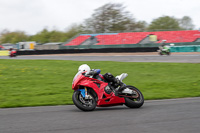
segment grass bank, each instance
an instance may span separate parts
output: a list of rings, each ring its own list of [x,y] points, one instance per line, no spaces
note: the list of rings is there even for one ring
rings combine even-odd
[[[146,100],[149,99],[167,99],[171,98],[194,97],[200,96],[200,64],[180,63],[141,63],[125,62],[87,61],[89,62],[54,60],[0,60],[0,108],[11,107],[35,106],[52,105],[59,105],[72,104],[72,100],[71,98],[73,91],[71,87],[72,80],[77,71],[79,65],[87,63],[92,68],[98,68],[102,70],[102,74],[109,72],[116,76],[124,72],[128,73],[130,75],[123,81],[129,85],[133,85],[141,90]]]

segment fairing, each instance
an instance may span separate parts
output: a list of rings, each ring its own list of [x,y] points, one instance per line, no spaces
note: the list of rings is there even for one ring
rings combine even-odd
[[[106,106],[117,105],[125,103],[125,102],[124,98],[119,97],[115,96],[115,94],[113,92],[109,94],[107,94],[104,90],[104,89],[108,84],[108,83],[92,78],[84,76],[84,74],[82,73],[77,73],[74,78],[72,85],[72,89],[75,90],[81,89],[78,87],[83,86],[88,88],[92,88],[94,90],[98,97],[97,106]]]

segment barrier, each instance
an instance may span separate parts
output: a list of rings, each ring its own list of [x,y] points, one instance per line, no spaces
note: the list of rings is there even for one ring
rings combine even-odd
[[[33,55],[50,54],[60,54],[77,53],[112,53],[119,52],[117,53],[124,52],[156,52],[158,49],[158,47],[148,47],[144,48],[138,47],[136,48],[110,48],[94,49],[68,49],[52,50],[41,50],[25,51],[18,51],[17,54],[20,55]]]
[[[38,49],[36,50],[32,50],[18,51],[17,54],[20,55],[31,55],[50,54],[57,54],[76,53],[106,53],[111,52],[109,53],[116,52],[155,52],[157,51],[160,44],[158,43],[153,43],[149,44],[133,44],[115,45],[87,45],[69,46],[65,46],[59,45],[61,46],[52,47],[52,49],[49,49],[49,46],[47,51],[46,47],[38,47]],[[171,47],[171,52],[200,52],[200,42],[191,42],[187,43],[173,43],[176,45],[173,47]],[[192,44],[196,44],[197,45],[192,45]],[[37,48],[37,47],[38,46],[34,47]]]
[[[0,50],[0,56],[8,56],[9,55],[9,51],[7,50]]]
[[[192,45],[190,46],[174,46],[170,48],[170,51],[173,52],[200,52],[200,45]]]
[[[151,47],[157,47],[161,44],[124,44],[122,45],[84,45],[70,46],[60,46],[60,49],[95,49],[110,48],[136,48]]]
[[[55,50],[59,49],[59,45],[36,45],[35,48],[35,50]]]

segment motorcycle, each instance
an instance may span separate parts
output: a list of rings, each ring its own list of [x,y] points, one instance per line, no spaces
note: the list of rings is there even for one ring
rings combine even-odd
[[[115,89],[119,89],[119,86],[118,88],[114,88],[110,86],[108,82],[99,80],[86,75],[85,72],[78,72],[75,76],[72,83],[72,88],[74,91],[72,98],[73,102],[77,108],[78,108],[83,111],[92,111],[97,107],[105,107],[125,104],[127,107],[132,108],[139,108],[143,105],[144,101],[144,99],[143,95],[140,91],[140,90],[133,86],[124,84],[123,89],[123,90],[119,95],[115,95]],[[121,75],[115,77],[122,82],[122,80],[128,76],[128,74],[126,73],[122,73]]]
[[[170,55],[170,46],[164,46],[164,47],[159,49],[158,51],[159,55]]]
[[[15,50],[11,50],[9,54],[10,57],[16,57],[17,56],[17,52]]]

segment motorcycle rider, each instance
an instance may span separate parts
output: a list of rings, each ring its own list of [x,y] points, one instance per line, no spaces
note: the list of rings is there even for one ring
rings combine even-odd
[[[160,50],[163,50],[164,46],[166,46],[166,40],[162,40],[162,42],[160,46],[159,47]]]
[[[101,70],[99,69],[90,69],[90,67],[86,64],[82,64],[78,69],[78,71],[83,72],[85,72],[85,76],[91,76],[91,77],[99,80],[108,82],[110,87],[114,90],[115,90],[115,95],[121,94],[119,93],[122,92],[124,85],[121,81],[116,78],[110,73],[106,73],[103,75],[100,74]],[[120,86],[119,88],[117,87]],[[114,89],[117,88],[119,89]]]

